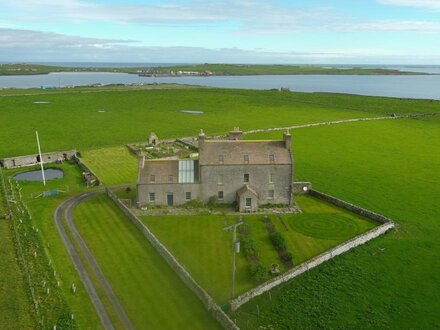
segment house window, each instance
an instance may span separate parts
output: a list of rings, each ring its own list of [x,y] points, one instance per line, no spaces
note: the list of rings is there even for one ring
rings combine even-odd
[[[155,182],[155,175],[150,175],[149,181],[151,182]]]
[[[173,175],[168,175],[168,182],[173,182]]]
[[[218,158],[219,163],[223,164],[224,162],[224,156],[223,155],[219,155]]]
[[[218,191],[218,200],[223,200],[223,191]]]
[[[268,199],[274,199],[274,190],[269,190],[268,193]]]
[[[252,198],[246,198],[245,201],[245,206],[247,207],[251,207],[252,205]]]
[[[270,163],[274,163],[275,162],[275,158],[273,154],[271,154],[270,153],[269,158]]]
[[[219,174],[221,175],[218,175],[217,179],[219,179],[217,181],[218,185],[223,185],[223,174]]]
[[[150,202],[154,202],[155,200],[155,193],[149,193],[149,200]]]
[[[269,183],[274,183],[274,177],[273,173],[269,173]]]
[[[249,183],[249,174],[244,174],[244,183]]]
[[[186,192],[185,195],[186,200],[189,201],[191,200],[191,192]]]
[[[249,163],[249,155],[244,155],[244,163],[247,164]]]

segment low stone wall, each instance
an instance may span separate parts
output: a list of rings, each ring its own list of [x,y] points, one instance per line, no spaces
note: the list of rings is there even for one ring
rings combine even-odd
[[[287,272],[276,277],[245,293],[231,301],[231,310],[234,311],[253,298],[260,295],[281,284],[311,269],[336,256],[344,253],[377,237],[383,234],[396,226],[389,218],[338,199],[332,196],[321,193],[311,189],[308,194],[343,208],[360,215],[382,223],[381,225],[351,239],[295,267]]]
[[[311,189],[312,189],[312,185],[311,182],[293,182],[292,185],[292,190],[293,194],[308,194]]]
[[[7,169],[38,165],[40,161],[38,154],[32,154],[30,155],[20,156],[0,159],[0,166],[1,166]],[[42,159],[45,164],[49,163],[62,162],[60,161],[70,160],[76,156],[77,150],[68,150],[66,151],[61,151],[46,153],[42,154]]]
[[[312,189],[309,192],[310,195],[317,198],[335,205],[367,218],[377,221],[381,223],[388,223],[393,221],[385,216],[379,214],[360,207],[337,198],[317,191]]]
[[[97,186],[101,184],[102,183],[98,176],[86,165],[82,162],[80,158],[75,155],[74,158],[75,161],[82,170],[91,174],[96,180],[97,181],[92,181],[92,177],[91,179],[90,175],[86,175],[84,179],[87,181],[87,185],[90,186]]]
[[[217,321],[221,324],[224,329],[228,329],[239,330],[238,326],[232,321],[229,317],[215,302],[211,296],[199,285],[170,252],[142,222],[132,213],[130,209],[125,206],[109,188],[106,188],[106,193],[124,213],[131,221],[143,234],[168,264],[184,283],[201,301],[205,307]]]

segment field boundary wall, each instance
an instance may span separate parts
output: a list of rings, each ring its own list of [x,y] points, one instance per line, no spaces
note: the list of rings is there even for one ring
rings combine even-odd
[[[108,188],[106,188],[106,193],[130,220],[142,233],[184,283],[198,298],[202,302],[204,306],[211,314],[222,326],[224,329],[239,330],[239,328],[229,317],[216,303],[212,297],[199,285],[173,255],[158,239],[150,230],[128,207],[124,205],[114,193]]]
[[[94,185],[99,186],[102,182],[100,178],[86,165],[84,164],[80,158],[76,155],[75,154],[74,159],[75,161],[81,169],[82,169],[86,172],[88,172],[96,178],[96,182],[93,183],[95,184],[89,184],[90,178],[87,177],[85,178],[89,186],[90,185]]]
[[[362,208],[336,198],[314,190],[309,190],[310,195],[333,204],[370,219],[380,222],[381,225],[340,244],[333,248],[293,268],[285,273],[278,276],[243,294],[231,301],[231,310],[234,311],[247,302],[256,297],[287,281],[288,281],[331,259],[371,240],[385,233],[389,230],[395,227],[394,221],[384,216]]]

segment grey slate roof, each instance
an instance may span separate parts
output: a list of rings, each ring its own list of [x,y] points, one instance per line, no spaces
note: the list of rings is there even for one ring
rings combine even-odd
[[[255,164],[292,164],[292,159],[289,150],[285,148],[285,141],[264,141],[252,140],[246,141],[240,140],[236,141],[230,140],[207,140],[203,142],[202,150],[199,150],[200,154],[199,157],[200,165],[220,165],[219,156],[223,155],[223,165]],[[249,158],[249,163],[245,162],[244,157],[247,154]],[[270,160],[269,155],[274,155],[274,162]]]
[[[250,188],[248,184],[245,184],[244,186],[237,191],[238,196],[240,196],[241,197],[244,193],[249,192],[258,197],[258,195],[256,191],[254,189]]]

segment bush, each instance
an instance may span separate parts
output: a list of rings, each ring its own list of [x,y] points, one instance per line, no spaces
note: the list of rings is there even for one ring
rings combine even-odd
[[[278,232],[272,232],[269,237],[271,242],[277,251],[278,250],[286,250],[286,244],[284,239],[282,235]]]
[[[292,263],[293,259],[293,255],[292,253],[287,251],[288,252],[286,252],[281,256],[281,260],[285,263]]]
[[[254,240],[248,237],[244,236],[242,236],[240,240],[243,253],[246,257],[258,257],[258,249]]]
[[[266,228],[269,234],[273,234],[275,231],[275,227],[271,222],[267,222],[266,224]]]
[[[249,266],[249,271],[250,277],[254,280],[258,282],[264,281],[267,277],[268,273],[264,267],[260,264],[259,263],[257,264],[253,264]]]
[[[217,197],[218,196],[214,195],[210,197],[209,198],[207,204],[209,206],[213,206],[217,201]]]

